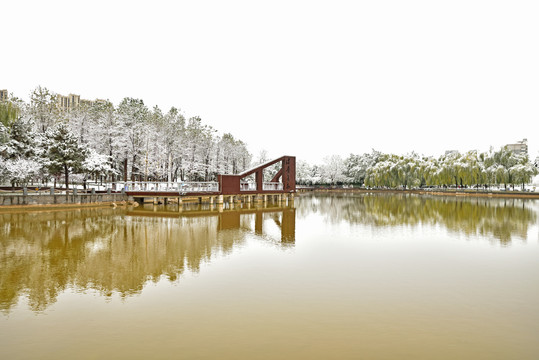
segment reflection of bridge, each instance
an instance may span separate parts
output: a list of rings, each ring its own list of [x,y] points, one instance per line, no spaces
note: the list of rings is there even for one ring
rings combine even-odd
[[[269,198],[285,202],[289,199],[292,200],[296,189],[295,157],[289,156],[282,156],[236,175],[218,175],[218,182],[181,182],[175,183],[153,182],[126,182],[123,189],[130,198],[142,204],[148,197],[155,203],[162,201],[166,203],[172,199],[181,204],[184,199],[191,197],[201,202],[205,198],[211,203],[223,204],[227,200],[231,202],[266,202]],[[264,182],[264,169],[281,162],[281,168],[269,182]]]
[[[269,216],[280,229],[281,233],[281,243],[295,243],[295,207],[286,205],[282,206],[277,205],[271,206],[261,205],[257,206],[248,204],[242,207],[224,209],[223,205],[214,206],[210,205],[205,206],[198,204],[190,210],[184,210],[180,212],[162,207],[146,206],[137,207],[127,212],[128,216],[157,217],[162,218],[201,217],[218,216],[218,231],[229,230],[234,230],[242,228],[242,218],[251,215],[255,215],[254,228],[254,233],[260,236],[264,235],[264,220]]]

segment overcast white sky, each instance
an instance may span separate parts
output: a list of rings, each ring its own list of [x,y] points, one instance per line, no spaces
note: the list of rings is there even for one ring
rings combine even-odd
[[[0,61],[0,87],[26,100],[31,90],[39,84],[61,94],[76,93],[87,99],[107,98],[117,105],[123,97],[142,98],[148,106],[159,105],[164,111],[173,106],[181,108],[187,117],[197,115],[221,132],[228,132],[245,141],[256,158],[261,149],[266,149],[270,156],[295,155],[301,160],[320,163],[326,155],[368,152],[372,149],[402,154],[413,150],[428,155],[439,155],[446,150],[485,150],[527,138],[532,159],[539,154],[539,1],[433,1],[202,1],[19,1],[2,1],[2,37]]]

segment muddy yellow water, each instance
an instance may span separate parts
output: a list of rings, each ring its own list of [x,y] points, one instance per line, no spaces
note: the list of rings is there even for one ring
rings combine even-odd
[[[539,202],[531,200],[347,194],[335,196],[305,195],[288,205],[273,204],[217,208],[187,204],[180,212],[176,205],[38,212],[0,212],[0,359],[448,359],[539,359]]]

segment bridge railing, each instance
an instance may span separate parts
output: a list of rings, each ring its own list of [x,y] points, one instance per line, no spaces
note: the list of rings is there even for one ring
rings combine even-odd
[[[257,189],[257,184],[253,182],[241,182],[240,185],[240,191],[256,191]]]
[[[263,185],[263,190],[266,191],[282,191],[283,189],[283,184],[279,182],[264,182]]]
[[[283,190],[283,184],[279,182],[264,182],[263,185],[263,190],[266,191],[279,191]],[[241,182],[240,185],[240,191],[256,191],[257,189],[257,184],[253,182]]]
[[[125,191],[133,191],[156,192],[169,192],[182,193],[199,192],[219,192],[219,184],[216,182],[181,182],[177,183],[157,182],[125,182],[124,187]]]

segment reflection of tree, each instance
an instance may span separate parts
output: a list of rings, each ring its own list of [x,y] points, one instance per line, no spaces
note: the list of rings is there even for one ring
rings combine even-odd
[[[363,224],[378,227],[427,224],[432,225],[439,224],[445,227],[450,231],[472,235],[492,236],[505,246],[511,242],[512,237],[526,238],[529,226],[537,221],[537,213],[527,206],[529,200],[515,199],[446,197],[403,194],[370,194],[368,195],[317,195],[312,198],[313,201],[299,201],[297,205],[298,216],[302,217],[311,212],[319,212],[332,222],[347,221],[351,223]]]
[[[129,211],[118,209],[84,209],[86,210],[30,213],[0,213],[0,309],[9,311],[17,302],[21,295],[26,294],[31,308],[36,311],[42,310],[56,301],[58,294],[71,287],[82,290],[94,289],[107,296],[116,291],[123,297],[139,293],[147,281],[157,281],[165,276],[171,281],[176,281],[185,270],[197,272],[202,264],[218,253],[229,253],[235,246],[244,241],[245,234],[255,228],[255,217],[269,214],[284,209],[217,211],[209,212],[197,211],[181,214],[177,212]],[[283,217],[283,232],[288,243],[294,231],[289,226],[289,213]]]
[[[157,281],[163,274],[173,281],[187,268],[192,271],[197,271],[203,261],[208,261],[214,252],[230,250],[231,245],[227,236],[219,238],[217,232],[216,219],[202,217],[176,219],[125,217],[113,210],[93,210],[31,214],[0,214],[0,221],[0,280],[0,307],[7,310],[14,305],[22,293],[27,293],[31,309],[40,310],[53,303],[60,292],[71,286],[83,289],[96,289],[105,294],[111,294],[114,290],[124,296],[139,292],[147,280]],[[241,237],[235,236],[231,243],[242,241]]]

